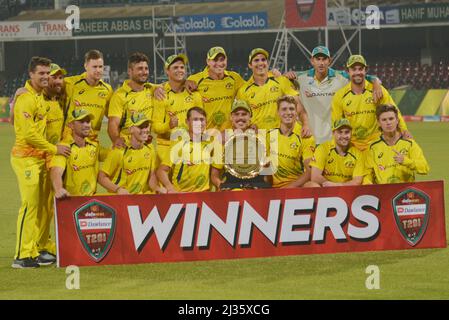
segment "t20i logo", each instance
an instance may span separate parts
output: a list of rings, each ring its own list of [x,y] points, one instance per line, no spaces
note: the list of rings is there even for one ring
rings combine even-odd
[[[414,246],[421,240],[427,228],[429,218],[430,206],[430,200],[428,195],[421,191],[413,189],[407,189],[393,198],[393,206],[396,223],[399,229],[401,234],[408,243],[409,245]]]
[[[116,221],[116,213],[114,209],[103,203],[96,200],[91,200],[80,208],[75,211],[74,216],[78,236],[84,248],[94,261],[98,263],[106,256],[112,244],[115,233]]]

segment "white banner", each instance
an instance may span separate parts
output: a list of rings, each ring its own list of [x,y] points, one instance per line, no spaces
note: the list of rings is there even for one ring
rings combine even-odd
[[[46,21],[10,21],[0,22],[0,41],[10,41],[22,39],[37,40],[46,40],[67,39],[72,37],[72,31],[67,29],[65,22],[65,20],[50,20]]]

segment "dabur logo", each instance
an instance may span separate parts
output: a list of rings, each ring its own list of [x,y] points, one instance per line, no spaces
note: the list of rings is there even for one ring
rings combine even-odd
[[[74,217],[77,233],[83,247],[88,255],[97,263],[101,261],[107,254],[111,248],[115,233],[116,223],[116,213],[114,209],[107,205],[97,200],[92,200],[82,206],[74,212]]]
[[[396,223],[399,230],[404,239],[406,240],[409,245],[414,246],[419,243],[426,231],[428,223],[430,211],[430,199],[428,195],[421,191],[414,189],[407,189],[400,193],[393,198],[393,206]]]

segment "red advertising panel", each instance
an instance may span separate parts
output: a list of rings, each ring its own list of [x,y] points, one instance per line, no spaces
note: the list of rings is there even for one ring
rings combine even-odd
[[[443,181],[434,181],[402,184],[317,188],[279,189],[174,194],[164,195],[126,195],[83,197],[74,197],[56,202],[56,214],[58,257],[58,266],[76,265],[81,266],[223,259],[326,253],[446,247]]]
[[[287,28],[300,28],[321,27],[325,27],[327,23],[326,14],[326,0],[285,0],[285,18]]]

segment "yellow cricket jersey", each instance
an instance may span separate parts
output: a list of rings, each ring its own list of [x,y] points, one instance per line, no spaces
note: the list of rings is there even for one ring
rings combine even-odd
[[[46,107],[47,111],[46,126],[46,137],[49,142],[55,145],[61,140],[62,135],[62,131],[64,123],[64,114],[62,102],[55,98],[49,98],[44,95],[43,103]]]
[[[379,184],[410,182],[415,181],[415,172],[419,174],[427,174],[430,169],[421,149],[415,141],[401,138],[392,146],[387,145],[382,137],[377,141],[372,143],[367,151],[366,160],[367,175],[366,175],[363,183],[368,184],[372,183]],[[395,150],[404,155],[404,161],[401,165],[394,160]]]
[[[279,128],[269,130],[268,138],[267,148],[269,149],[270,161],[272,166],[276,171],[273,175],[273,187],[279,188],[287,185],[292,182],[297,180],[302,173],[304,173],[304,164],[305,160],[312,158],[315,148],[315,141],[313,137],[306,138],[302,138],[294,132],[287,136],[282,134]],[[275,146],[277,143],[277,151]]]
[[[59,167],[65,170],[63,177],[63,186],[71,195],[78,196],[88,196],[92,195],[96,192],[97,182],[97,177],[99,165],[99,160],[100,148],[98,142],[86,139],[86,145],[83,147],[78,147],[70,136],[60,142],[71,147],[71,154],[67,158],[61,155],[57,155],[52,158],[50,165],[50,167]]]
[[[334,141],[327,141],[316,148],[314,155],[310,164],[311,167],[315,167],[322,171],[322,176],[327,180],[333,182],[346,182],[350,181],[355,177],[363,177],[365,174],[365,170],[363,153],[355,147],[351,145],[344,156],[341,155],[337,152]]]
[[[122,187],[132,194],[141,194],[149,192],[149,181],[150,175],[156,168],[156,153],[152,144],[144,144],[141,149],[133,149],[132,147],[128,146],[122,149],[114,149],[110,151],[101,169],[104,173],[108,175],[113,183]]]
[[[20,95],[17,99],[14,109],[14,126],[16,138],[15,143],[12,149],[12,155],[16,157],[29,157],[44,158],[46,152],[49,154],[56,154],[57,150],[56,146],[47,141],[46,134],[47,105],[44,103],[42,94],[38,94],[31,85],[30,81],[26,81],[25,87],[28,92]]]
[[[184,141],[178,142],[172,141],[170,150],[161,161],[163,165],[170,167],[172,171],[172,183],[177,191],[186,192],[195,192],[208,191],[210,188],[210,165],[216,166],[212,162],[212,156],[209,143],[205,142],[200,142]]]
[[[373,97],[373,84],[365,80],[365,89],[363,93],[359,95],[355,95],[352,91],[351,87],[351,83],[349,83],[341,89],[337,91],[332,101],[332,123],[341,118],[346,118],[350,121],[352,128],[352,137],[351,142],[359,149],[363,151],[372,143],[378,139],[380,135],[380,131],[377,124],[376,111],[377,106],[383,104],[389,104],[396,105],[386,89],[382,86],[383,97],[376,106],[374,102]],[[398,108],[399,114],[399,126],[402,131],[407,130],[407,127]]]
[[[68,77],[64,79],[66,87],[66,91],[68,99],[67,114],[66,124],[72,120],[72,111],[76,109],[84,109],[94,115],[94,118],[92,122],[93,138],[97,135],[101,128],[103,117],[108,115],[108,107],[113,91],[111,86],[102,80],[95,86],[90,86],[87,82],[86,77],[86,73],[76,76]],[[64,132],[64,137],[68,136],[67,131]]]
[[[198,91],[202,97],[204,104],[204,108],[207,114],[207,125],[206,129],[214,128],[220,131],[231,127],[230,118],[231,108],[237,93],[239,89],[245,82],[241,76],[237,73],[232,71],[224,71],[224,79],[215,80],[209,77],[208,68],[207,66],[203,71],[190,76],[188,79],[197,83],[198,87]]]
[[[152,131],[158,134],[158,144],[163,145],[170,146],[170,134],[174,131],[180,128],[183,129],[187,129],[186,121],[187,117],[187,112],[190,108],[195,107],[204,108],[201,95],[197,92],[190,93],[186,90],[177,93],[173,91],[168,82],[164,84],[165,95],[165,99],[161,100],[155,100],[153,116]],[[170,120],[169,112],[178,117],[178,127],[171,129],[169,124]]]
[[[156,87],[150,83],[145,83],[143,91],[133,91],[129,84],[129,80],[125,80],[122,86],[115,91],[111,98],[109,109],[108,117],[116,117],[121,119],[120,126],[120,132],[123,137],[129,136],[128,128],[131,126],[131,115],[136,112],[140,113],[144,113],[147,119],[151,119],[153,114],[154,92]]]
[[[241,87],[237,95],[237,99],[246,101],[251,106],[252,112],[252,123],[256,125],[259,129],[273,129],[280,126],[280,120],[277,111],[277,101],[281,96],[288,95],[297,96],[298,94],[293,85],[285,76],[275,77],[270,73],[265,85],[259,86],[254,82],[254,78],[252,77]]]

